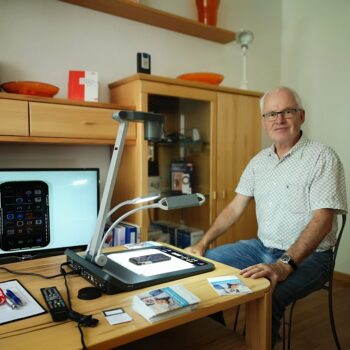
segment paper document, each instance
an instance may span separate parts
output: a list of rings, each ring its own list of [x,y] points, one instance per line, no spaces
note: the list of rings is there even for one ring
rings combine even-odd
[[[30,317],[42,314],[47,312],[22,285],[18,280],[10,280],[5,282],[0,282],[0,287],[2,291],[6,294],[10,294],[7,298],[9,298],[10,300],[0,305],[0,325],[6,323]],[[14,297],[17,303],[12,303],[11,307],[11,294],[14,294]]]

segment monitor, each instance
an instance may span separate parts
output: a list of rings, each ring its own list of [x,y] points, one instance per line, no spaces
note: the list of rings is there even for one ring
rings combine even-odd
[[[94,232],[99,206],[99,168],[65,168],[55,169],[51,168],[19,169],[11,169],[0,169],[0,263],[22,260],[63,253],[66,248],[77,250],[82,250],[86,248]]]

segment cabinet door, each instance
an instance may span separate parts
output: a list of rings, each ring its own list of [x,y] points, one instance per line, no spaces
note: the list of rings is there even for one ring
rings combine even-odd
[[[53,104],[30,102],[30,136],[72,138],[101,139],[109,139],[114,140],[118,129],[118,122],[112,119],[113,110],[109,109],[90,107],[70,106],[57,104]],[[135,122],[129,125],[127,139],[136,139],[136,131]]]
[[[0,99],[0,135],[11,136],[29,136],[28,113],[28,102],[3,99]]]
[[[235,189],[239,181],[242,172],[250,160],[261,148],[261,128],[258,97],[231,94],[229,93],[218,93],[217,108],[217,167],[216,171],[217,181],[217,206],[216,204],[217,215],[224,209],[233,198],[235,194]],[[216,244],[220,245],[255,236],[257,231],[254,203],[252,201],[247,210],[236,224],[224,234],[218,238]]]

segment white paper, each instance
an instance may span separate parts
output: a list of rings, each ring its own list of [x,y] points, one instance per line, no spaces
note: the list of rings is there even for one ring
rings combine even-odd
[[[108,322],[112,325],[128,322],[132,320],[132,319],[123,309],[119,308],[118,309],[112,310],[104,311],[104,314]]]
[[[194,265],[181,259],[165,253],[157,249],[144,249],[146,250],[130,251],[119,253],[108,254],[108,258],[131,271],[139,275],[150,276],[177,271],[194,267]],[[150,264],[142,265],[136,265],[128,261],[132,257],[137,257],[145,255],[154,254],[158,254],[161,253],[170,257],[170,260]]]
[[[19,306],[15,309],[13,309],[6,303],[0,305],[0,325],[9,322],[21,319],[40,314],[47,312],[22,286],[17,280],[13,280],[9,281],[0,283],[0,287],[5,294],[7,289],[9,289],[13,292],[20,298],[24,305],[23,306]]]
[[[161,244],[157,242],[153,241],[147,241],[143,242],[135,243],[130,243],[123,245],[128,249],[137,249],[150,247],[155,246],[161,246]]]

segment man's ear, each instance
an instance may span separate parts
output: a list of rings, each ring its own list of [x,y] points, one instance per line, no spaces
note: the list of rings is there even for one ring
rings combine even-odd
[[[305,110],[301,109],[303,110],[300,110],[300,118],[302,125],[304,123],[305,119]]]

